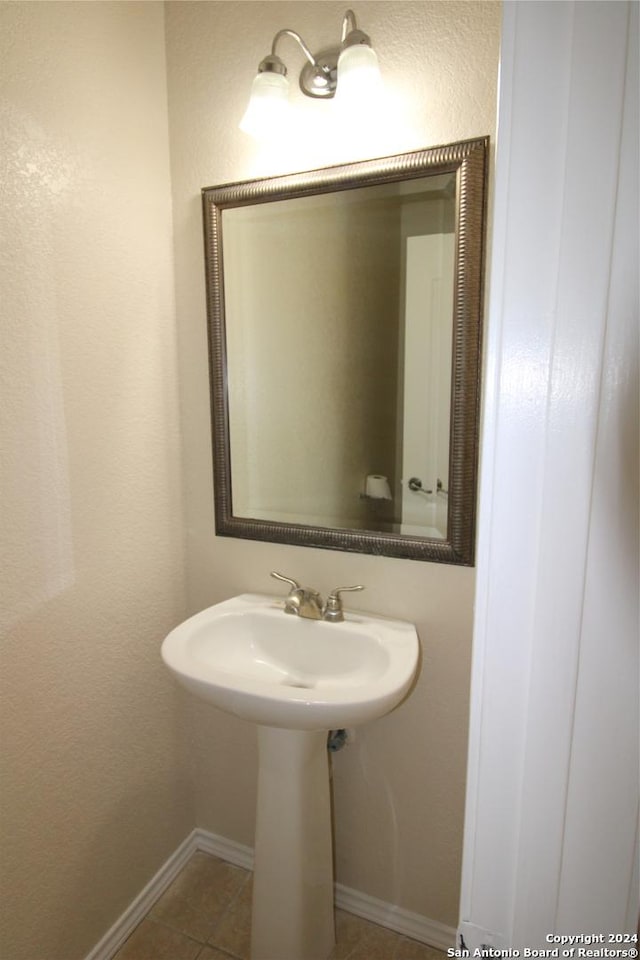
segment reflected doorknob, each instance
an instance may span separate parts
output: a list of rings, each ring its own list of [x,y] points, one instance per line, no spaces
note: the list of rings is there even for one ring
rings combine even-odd
[[[434,491],[430,490],[426,490],[423,488],[423,484],[420,478],[416,477],[409,478],[408,485],[409,489],[414,492],[422,492],[428,494],[430,494]]]

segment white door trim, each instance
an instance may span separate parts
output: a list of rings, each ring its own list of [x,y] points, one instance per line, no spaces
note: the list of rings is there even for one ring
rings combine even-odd
[[[565,913],[566,890],[580,888],[582,881],[566,859],[568,830],[588,848],[593,828],[612,830],[627,843],[628,858],[607,864],[604,873],[629,885],[637,814],[628,800],[629,782],[637,773],[637,636],[628,635],[637,619],[637,580],[629,576],[622,609],[600,592],[598,614],[611,631],[595,651],[618,665],[620,697],[631,697],[628,713],[600,711],[599,722],[611,725],[609,742],[619,746],[616,764],[607,763],[607,776],[620,775],[622,797],[609,791],[597,816],[585,815],[591,798],[571,789],[577,701],[586,717],[598,704],[584,703],[587,615],[594,596],[588,575],[594,526],[595,467],[603,441],[603,408],[631,382],[638,325],[619,323],[611,313],[611,286],[614,281],[637,302],[637,274],[611,273],[622,244],[637,249],[637,229],[616,215],[620,170],[634,150],[637,110],[624,111],[638,91],[629,73],[628,40],[638,38],[628,18],[637,16],[637,5],[623,2],[507,2],[504,7],[491,278],[489,302],[478,542],[478,565],[460,932],[471,949],[483,943],[501,948],[548,947],[545,937],[568,923],[583,926],[568,933],[588,932],[595,920],[589,908],[597,883]],[[620,499],[625,465],[616,459],[609,466],[611,522],[633,524],[633,501]],[[609,888],[599,884],[599,917],[625,917]],[[621,381],[603,378],[608,345],[614,338],[622,366]],[[637,467],[637,433],[626,427]],[[637,565],[637,550],[626,552],[625,569]],[[608,739],[606,734],[595,743],[594,764]],[[630,140],[622,140],[624,116],[632,126]],[[611,859],[621,843],[611,843]],[[588,668],[597,671],[597,656]]]

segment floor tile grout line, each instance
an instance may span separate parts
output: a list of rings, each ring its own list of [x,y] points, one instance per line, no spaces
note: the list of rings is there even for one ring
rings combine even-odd
[[[222,926],[225,919],[242,894],[245,887],[251,880],[251,874],[247,870],[247,875],[239,886],[236,892],[232,897],[225,908],[220,915],[213,929],[209,934],[207,941],[207,945],[213,949],[217,949],[227,953],[227,951],[222,950],[211,940]],[[232,954],[228,954],[234,960],[243,960]]]
[[[149,913],[142,919],[141,923],[147,920],[156,925],[170,930],[185,939],[201,947],[207,946],[207,942],[198,940],[195,937],[164,921],[153,917]]]
[[[157,901],[149,911],[146,917],[204,946],[208,944],[208,939],[202,940],[192,934],[187,932],[182,928],[169,920],[154,915],[154,909],[159,901]],[[174,899],[187,906],[206,922],[211,923],[207,918],[207,913],[195,907],[187,898],[174,895]]]
[[[206,950],[213,951],[218,953],[229,960],[243,960],[235,954],[230,953],[226,950],[212,945],[207,943],[203,945],[202,949],[195,959],[196,960],[200,960]]]
[[[210,925],[205,940],[201,940],[170,921],[153,915],[155,903],[147,915],[151,919],[176,932],[200,944],[204,947],[208,946],[219,950],[220,948],[213,945],[210,940],[215,934],[229,911],[240,895],[249,877],[249,872],[245,871],[248,875],[242,878],[242,881],[224,909],[216,919],[212,920],[206,911],[194,906],[188,897],[173,896],[196,913],[206,923]]]
[[[154,916],[153,911],[162,898],[160,897],[145,916],[200,945],[203,949],[207,947],[223,952],[234,960],[243,960],[212,943],[212,939],[222,924],[229,910],[238,898],[251,875],[250,871],[238,866],[230,864],[220,858],[202,851],[197,851],[183,868],[182,873],[195,858],[215,861],[232,867],[240,873],[238,886],[225,907],[215,920],[211,919],[207,911],[196,905],[188,896],[173,894],[173,899],[186,906],[210,926],[204,940],[165,918]]]

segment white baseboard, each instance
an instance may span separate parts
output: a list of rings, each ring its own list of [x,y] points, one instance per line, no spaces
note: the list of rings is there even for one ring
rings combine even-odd
[[[195,839],[198,849],[231,863],[249,870],[253,870],[254,862],[254,852],[252,848],[196,827],[192,835]]]
[[[168,859],[116,922],[87,956],[84,960],[110,960],[124,942],[168,887],[188,861],[196,850],[200,849],[196,841],[196,831],[194,830]]]
[[[444,951],[455,946],[456,929],[421,915],[383,901],[351,888],[336,883],[335,888],[335,905],[341,909],[428,945]]]
[[[101,940],[84,960],[111,960],[115,953],[168,887],[196,850],[208,853],[249,870],[253,869],[253,849],[196,827],[170,857]],[[441,950],[455,946],[455,929],[412,912],[385,902],[340,884],[335,884],[335,904],[341,909]]]

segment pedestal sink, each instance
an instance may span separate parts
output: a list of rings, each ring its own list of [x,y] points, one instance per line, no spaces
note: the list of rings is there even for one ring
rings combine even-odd
[[[346,613],[342,623],[307,620],[284,613],[284,601],[265,596],[245,594],[212,606],[177,626],[162,643],[163,661],[187,689],[224,710],[258,725],[259,761],[252,924],[252,960],[326,960],[334,944],[332,847],[327,742],[327,730],[350,727],[382,716],[398,705],[408,692],[418,667],[418,638],[413,624],[359,613]]]

